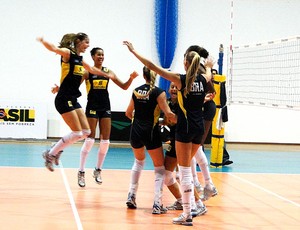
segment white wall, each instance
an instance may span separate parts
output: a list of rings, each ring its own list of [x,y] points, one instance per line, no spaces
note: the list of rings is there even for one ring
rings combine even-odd
[[[1,17],[0,23],[1,33],[0,40],[2,51],[0,58],[1,77],[0,92],[1,99],[8,98],[18,100],[41,101],[47,104],[48,112],[48,137],[55,137],[62,136],[69,131],[54,107],[54,95],[50,94],[50,89],[53,84],[59,82],[60,72],[60,58],[47,50],[34,39],[38,36],[42,36],[57,45],[64,33],[83,32],[89,34],[91,47],[100,46],[105,50],[105,60],[104,65],[113,70],[124,82],[134,69],[141,73],[142,66],[127,50],[122,44],[122,40],[130,40],[141,53],[150,58],[157,60],[155,49],[153,26],[153,1],[147,0],[92,0],[88,1],[70,0],[27,0],[23,1],[13,0],[2,0],[0,5]],[[300,35],[299,16],[300,0],[234,0],[233,44],[237,45],[253,43]],[[219,44],[223,43],[225,48],[230,45],[230,22],[231,0],[179,0],[179,37],[174,61],[172,66],[173,70],[183,72],[182,61],[184,51],[190,44],[199,44],[207,48],[213,56],[218,57]],[[299,112],[288,110],[279,110],[242,106],[229,106],[229,121],[226,126],[227,142],[262,142],[299,143],[298,139],[300,127],[292,118],[299,117]],[[125,111],[133,88],[144,82],[140,78],[133,82],[128,91],[123,91],[112,83],[109,87],[112,107],[112,111]],[[80,103],[85,107],[85,90],[84,85],[81,89],[83,95],[80,99]],[[244,124],[240,117],[245,117],[244,111],[251,115]],[[91,65],[92,61],[88,52],[83,56]],[[226,61],[227,53],[225,53],[224,69],[226,75]],[[264,131],[274,127],[273,131]]]

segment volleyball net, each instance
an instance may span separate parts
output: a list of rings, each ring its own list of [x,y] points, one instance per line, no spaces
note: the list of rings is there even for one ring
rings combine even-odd
[[[228,103],[241,104],[249,104],[265,106],[289,108],[292,109],[300,109],[300,36],[257,44],[232,47],[232,51],[228,51],[232,55],[228,64],[229,75],[227,91],[228,89]]]

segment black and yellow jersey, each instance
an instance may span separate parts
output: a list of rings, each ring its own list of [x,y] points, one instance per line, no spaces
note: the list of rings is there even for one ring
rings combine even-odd
[[[99,111],[103,111],[110,110],[110,103],[109,94],[108,90],[109,78],[102,76],[96,75],[89,73],[89,76],[87,80],[86,78],[87,100],[88,98],[87,106],[90,110],[91,109]],[[102,71],[107,73],[109,72],[108,68],[104,67],[102,67]]]
[[[58,96],[65,96],[69,98],[77,98],[81,96],[81,91],[80,93],[79,89],[82,79],[84,72],[84,68],[82,62],[82,56],[77,55],[76,53],[70,50],[70,57],[69,62],[63,62],[62,57],[61,60],[61,71],[60,88],[58,94]]]
[[[185,85],[186,75],[180,75],[182,88],[181,90],[178,90],[178,101],[180,109],[178,111],[177,116],[178,114],[176,129],[177,131],[192,132],[203,129],[203,105],[206,92],[207,84],[206,79],[202,75],[198,75],[192,85],[190,92],[184,98],[184,91]]]
[[[134,106],[135,110],[134,115],[134,123],[144,127],[148,127],[151,129],[155,126],[158,121],[160,114],[160,109],[158,105],[157,98],[160,94],[164,92],[163,90],[157,87],[155,87],[152,91],[147,97],[143,98],[137,98],[133,93],[132,98],[134,102]],[[146,95],[150,88],[150,84],[145,84],[135,89],[135,91],[142,95]]]

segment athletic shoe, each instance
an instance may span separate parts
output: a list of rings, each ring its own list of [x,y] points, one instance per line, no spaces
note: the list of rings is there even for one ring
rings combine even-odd
[[[63,151],[61,151],[63,150],[59,151],[55,157],[54,162],[55,165],[59,165],[59,160],[61,155]]]
[[[86,183],[85,185],[85,172],[78,171],[78,185],[81,187],[85,187]]]
[[[55,165],[59,165],[59,160],[61,155],[63,151],[64,150],[62,150],[58,152],[55,157],[54,162]],[[53,148],[54,147],[56,143],[52,143],[51,148]]]
[[[186,226],[193,226],[193,223],[192,216],[190,215],[186,217],[185,217],[183,213],[178,217],[177,218],[173,218],[173,224],[183,225]]]
[[[215,186],[211,184],[211,190],[207,184],[204,188],[203,195],[201,196],[201,200],[204,201],[205,201],[212,197],[216,196],[218,193],[218,192]]]
[[[196,209],[192,209],[191,212],[192,217],[195,218],[193,217],[204,215],[207,211],[207,209],[205,205],[203,203],[203,206],[198,206],[198,204]]]
[[[181,203],[177,201],[175,201],[172,205],[165,207],[169,210],[183,210],[183,208],[182,203]]]
[[[93,172],[93,177],[95,178],[95,182],[99,184],[102,184],[101,172],[102,170],[101,169],[97,169],[95,168]]]
[[[49,154],[50,150],[45,150],[47,151],[43,152],[43,157],[45,160],[45,167],[52,172],[54,171],[53,165],[54,159],[55,161],[55,156]]]
[[[164,214],[166,213],[168,209],[164,208],[162,204],[161,206],[155,203],[153,205],[152,214]]]
[[[137,207],[135,200],[136,200],[135,194],[128,193],[128,196],[126,204],[129,209],[136,209]]]

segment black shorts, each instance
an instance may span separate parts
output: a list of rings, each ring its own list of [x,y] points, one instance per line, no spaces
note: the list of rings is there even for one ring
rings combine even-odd
[[[160,134],[159,132],[158,125],[157,125],[152,129],[148,130],[144,130],[136,129],[133,124],[131,128],[130,138],[130,142],[132,147],[135,148],[141,148],[145,146],[147,150],[150,150],[158,148],[162,146],[162,142],[160,138]]]
[[[55,101],[55,105],[56,109],[60,114],[64,114],[64,113],[72,111],[76,109],[81,108],[81,105],[78,103],[77,98],[75,98],[71,99],[63,96],[56,96]]]
[[[213,121],[213,119],[216,113],[216,106],[214,101],[212,100],[205,102],[203,106],[203,116],[204,120],[209,121]]]
[[[184,143],[188,143],[192,142],[194,144],[200,144],[202,139],[203,133],[203,131],[199,130],[196,131],[187,133],[181,132],[176,132],[175,137],[176,141],[182,142]]]
[[[85,115],[86,113],[86,117],[91,118],[95,118],[99,119],[104,118],[111,118],[111,112],[110,110],[102,111],[104,110],[99,111],[101,110],[95,110],[89,109],[87,106],[86,110]]]

